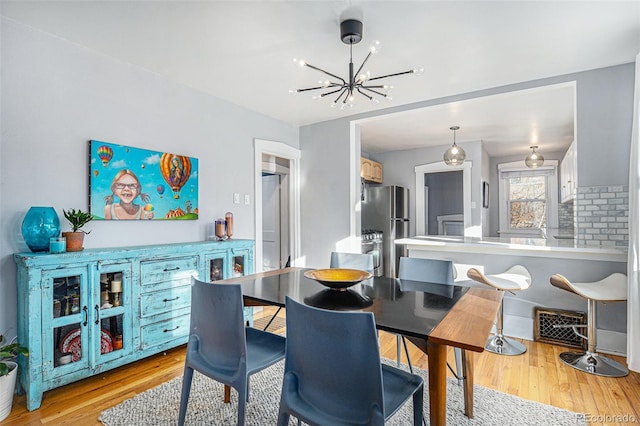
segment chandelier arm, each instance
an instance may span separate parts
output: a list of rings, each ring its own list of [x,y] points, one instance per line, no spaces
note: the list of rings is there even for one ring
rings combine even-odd
[[[360,66],[355,74],[355,76],[358,76],[368,60],[371,57],[372,53],[370,50],[368,54]]]
[[[307,63],[305,63],[305,66],[330,76],[339,80],[343,82],[343,84],[347,84],[347,82],[342,78],[338,76],[328,72],[320,68],[319,68]]]
[[[375,77],[369,78],[368,81],[369,81],[386,78],[390,77],[397,76],[401,75],[414,73],[414,70],[407,70],[409,71],[400,72],[386,75]]]
[[[386,98],[387,96],[387,94],[374,90],[369,87],[362,86],[362,88],[369,91],[384,97]]]
[[[345,89],[344,86],[341,86],[341,87],[335,90],[321,94],[320,96],[323,97],[332,94],[336,93]]]
[[[318,86],[316,87],[312,87],[300,89],[296,89],[296,92],[302,92],[316,90],[322,89],[326,89],[328,87],[326,86]]]
[[[347,88],[345,87],[344,86],[340,93],[338,97],[334,100],[334,104],[338,102],[344,93],[345,94],[347,92]],[[345,99],[346,101],[346,97],[345,95]]]
[[[360,94],[364,96],[370,100],[373,100],[373,97],[361,91],[359,87],[358,86],[357,90]]]
[[[300,89],[296,89],[296,92],[301,92],[314,90],[325,89],[335,87],[343,88],[344,84],[332,82],[328,85],[325,85]]]

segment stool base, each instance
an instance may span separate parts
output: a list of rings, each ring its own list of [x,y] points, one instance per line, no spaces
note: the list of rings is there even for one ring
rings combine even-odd
[[[502,355],[520,355],[526,352],[526,347],[518,341],[509,340],[502,335],[499,334],[492,337],[490,337],[485,346],[485,350],[494,353]]]
[[[623,377],[628,375],[629,371],[626,367],[618,362],[611,359],[592,352],[565,352],[560,354],[560,359],[566,364],[581,371],[601,376],[610,377]]]

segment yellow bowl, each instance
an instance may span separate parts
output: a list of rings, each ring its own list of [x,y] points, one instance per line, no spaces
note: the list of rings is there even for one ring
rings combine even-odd
[[[319,269],[308,271],[304,273],[305,277],[312,279],[332,289],[345,289],[354,285],[364,280],[372,278],[372,274],[366,271],[354,269],[334,268],[328,269]]]

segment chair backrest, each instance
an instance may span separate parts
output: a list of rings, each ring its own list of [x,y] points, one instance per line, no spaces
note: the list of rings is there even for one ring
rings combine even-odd
[[[454,273],[453,262],[450,260],[444,260],[417,258],[401,257],[400,260],[398,276],[401,280],[407,280],[417,282],[425,282],[454,285]]]
[[[374,257],[370,254],[349,253],[337,252],[331,252],[330,268],[345,268],[363,270],[372,273],[374,272]]]
[[[192,291],[190,329],[190,339],[198,339],[199,345],[199,354],[212,364],[218,367],[226,366],[233,369],[238,369],[246,359],[246,339],[243,315],[242,291],[240,284],[217,284],[204,282],[192,277]]]
[[[322,412],[329,413],[349,424],[367,424],[371,416],[384,419],[382,373],[377,336],[373,314],[368,312],[329,311],[300,304],[287,297],[286,302],[286,313],[287,332],[284,380],[292,379],[297,382],[297,392],[304,401]]]

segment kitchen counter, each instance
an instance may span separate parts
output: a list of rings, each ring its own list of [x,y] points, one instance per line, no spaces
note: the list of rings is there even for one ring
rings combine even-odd
[[[627,265],[627,253],[619,248],[578,247],[573,239],[539,238],[517,238],[499,237],[481,238],[450,236],[419,236],[395,240],[399,252],[410,257],[450,260],[454,263],[457,284],[487,287],[466,278],[469,268],[477,268],[488,274],[500,273],[515,265],[522,265],[528,269],[532,278],[532,283],[528,290],[504,295],[505,335],[533,340],[536,327],[536,308],[580,312],[587,312],[586,299],[552,286],[549,281],[551,275],[559,273],[576,282],[593,282],[604,278],[613,272],[626,273]],[[622,302],[598,304],[598,350],[609,353],[624,354],[626,350],[626,304]]]
[[[526,238],[486,237],[482,238],[449,236],[417,236],[413,237],[395,240],[396,244],[404,245],[407,250],[434,249],[441,251],[471,253],[498,254],[541,257],[551,257],[567,259],[588,260],[597,260],[617,262],[627,262],[627,252],[615,247],[608,248],[594,247],[579,247],[573,239],[539,238]]]

